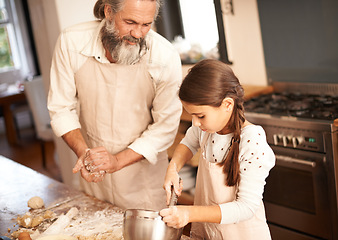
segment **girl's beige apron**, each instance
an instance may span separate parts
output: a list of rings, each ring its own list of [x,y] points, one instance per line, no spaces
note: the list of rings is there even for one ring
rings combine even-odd
[[[152,103],[155,93],[155,87],[150,75],[147,71],[144,64],[141,63],[130,66],[115,64],[103,64],[98,62],[93,58],[89,58],[76,74],[75,79],[78,91],[79,107],[79,115],[82,128],[81,130],[90,148],[100,146],[104,146],[110,153],[115,154],[125,149],[146,130],[153,121],[151,113]],[[151,164],[146,160],[140,161],[112,174],[106,174],[103,182],[95,183],[89,183],[81,178],[81,187],[89,194],[93,195],[98,198],[109,202],[124,209],[129,208],[142,208],[146,209],[159,210],[165,207],[165,192],[162,187],[166,170],[168,164],[167,153],[163,152],[158,154],[158,160],[156,164]]]
[[[192,223],[191,234],[192,239],[229,240],[266,240],[271,239],[269,230],[266,221],[264,207],[262,202],[261,206],[256,213],[251,219],[234,224],[199,223]],[[218,163],[212,163],[205,159],[204,155],[205,149],[205,145],[210,134],[207,133],[202,141],[201,147],[201,151],[197,176],[194,203],[194,205],[218,205],[218,203],[224,203],[233,201],[236,196],[236,187],[224,187],[224,183],[225,177],[221,167],[216,164]]]

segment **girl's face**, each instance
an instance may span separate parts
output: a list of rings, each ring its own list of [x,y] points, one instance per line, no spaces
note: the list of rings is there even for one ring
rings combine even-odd
[[[231,116],[234,104],[233,98],[225,98],[222,103],[220,107],[215,107],[207,105],[195,105],[182,101],[183,108],[192,116],[192,121],[194,126],[199,127],[203,131],[210,133],[226,134],[230,131],[226,128],[226,126]]]

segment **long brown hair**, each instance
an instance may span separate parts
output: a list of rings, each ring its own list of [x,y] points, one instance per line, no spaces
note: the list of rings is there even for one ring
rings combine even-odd
[[[214,107],[218,107],[221,106],[223,99],[228,97],[234,99],[234,106],[232,114],[226,127],[233,133],[233,137],[231,141],[229,149],[224,157],[223,161],[218,164],[223,167],[223,171],[226,175],[225,184],[229,186],[234,186],[240,181],[239,158],[239,148],[241,129],[245,121],[243,104],[244,102],[244,91],[237,78],[230,67],[221,61],[209,59],[205,59],[195,64],[193,68],[191,68],[183,81],[179,91],[179,98],[183,101],[195,105],[206,105]]]

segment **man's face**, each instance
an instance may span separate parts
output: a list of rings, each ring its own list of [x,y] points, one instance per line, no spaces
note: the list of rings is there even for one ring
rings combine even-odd
[[[102,42],[104,46],[111,54],[113,58],[117,63],[130,64],[137,62],[140,57],[140,53],[145,47],[145,43],[144,38],[149,31],[153,22],[156,9],[156,1],[140,0],[126,0],[123,9],[114,15],[108,5],[106,7],[106,23],[101,32]]]

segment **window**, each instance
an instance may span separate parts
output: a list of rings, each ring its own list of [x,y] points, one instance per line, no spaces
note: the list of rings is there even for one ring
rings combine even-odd
[[[181,57],[183,63],[194,63],[204,58],[212,58],[217,59],[230,64],[227,54],[224,31],[223,19],[220,4],[220,0],[165,0],[158,20],[156,23],[157,31],[173,43],[180,53]]]
[[[183,26],[185,38],[182,46],[187,48],[183,50],[188,53],[186,57],[188,61],[195,62],[199,60],[204,57],[219,58],[218,47],[217,47],[219,40],[216,17],[214,4],[212,0],[179,0],[181,10]],[[181,40],[176,39],[177,42]],[[192,8],[192,4],[195,6]]]
[[[15,66],[14,61],[14,57],[12,48],[11,46],[15,44],[15,37],[13,33],[13,30],[12,25],[9,21],[8,14],[4,0],[0,0],[0,54],[0,71],[6,71],[14,67]],[[13,49],[16,49],[15,46]]]
[[[27,25],[27,16],[24,14],[28,12],[24,7],[24,3],[27,1],[11,0],[0,0],[0,79],[0,83],[13,83],[17,81],[21,81],[26,78],[37,74],[36,60],[34,57],[34,52],[31,46],[32,41],[29,38],[29,29]]]

